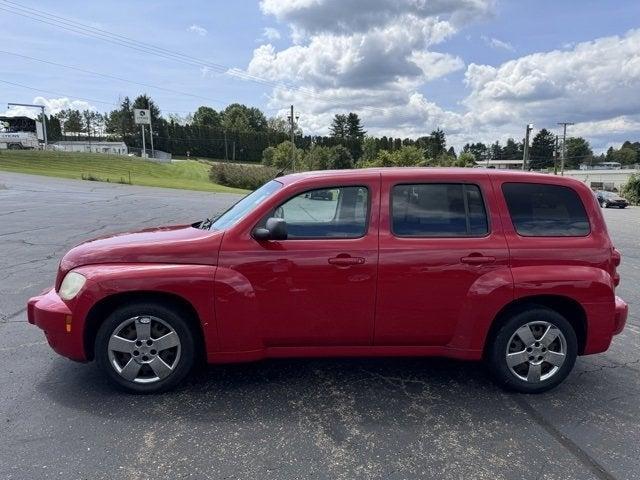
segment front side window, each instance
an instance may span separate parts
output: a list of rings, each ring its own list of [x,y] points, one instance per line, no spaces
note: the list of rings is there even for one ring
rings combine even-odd
[[[585,236],[589,234],[590,227],[587,215],[581,200],[574,190],[566,186],[529,183],[504,183],[502,188],[511,218],[517,233],[523,236]]]
[[[273,216],[284,219],[287,224],[288,239],[339,238],[357,238],[365,235],[367,224],[367,214],[369,206],[368,188],[359,186],[348,186],[313,190],[302,193],[290,199],[275,210]]]
[[[431,184],[417,184],[397,185],[393,187],[392,196],[392,232],[398,236],[423,237],[478,237],[485,236],[488,232],[488,222],[485,208],[479,187],[475,185],[463,184]]]

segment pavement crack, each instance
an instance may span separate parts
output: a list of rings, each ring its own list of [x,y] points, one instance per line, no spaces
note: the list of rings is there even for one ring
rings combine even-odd
[[[515,396],[513,399],[518,406],[523,410],[558,443],[564,447],[568,451],[600,480],[616,480],[614,476],[606,470],[604,466],[602,465],[583,449],[551,423],[521,396]]]

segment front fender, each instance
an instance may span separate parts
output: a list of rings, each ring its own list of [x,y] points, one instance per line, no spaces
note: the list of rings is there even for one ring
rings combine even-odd
[[[169,294],[180,297],[194,308],[199,318],[207,351],[217,350],[219,346],[214,310],[213,293],[213,281],[216,267],[208,265],[156,264],[105,264],[84,266],[73,270],[87,277],[87,282],[72,304],[74,331],[84,331],[87,317],[92,307],[101,301],[113,295],[139,292]]]

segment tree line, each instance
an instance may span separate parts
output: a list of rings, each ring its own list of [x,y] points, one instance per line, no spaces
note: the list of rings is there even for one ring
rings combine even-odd
[[[47,119],[49,138],[53,141],[64,139],[81,139],[122,140],[131,148],[141,148],[140,127],[134,124],[134,109],[142,108],[151,110],[155,148],[177,155],[187,155],[250,162],[262,161],[265,165],[280,168],[293,157],[300,167],[313,168],[350,168],[356,166],[422,165],[427,166],[470,166],[488,160],[522,160],[524,151],[524,139],[518,140],[510,138],[503,144],[497,141],[491,144],[479,142],[465,144],[458,155],[453,147],[447,146],[445,132],[439,129],[415,139],[368,135],[356,113],[350,112],[335,115],[326,136],[306,135],[296,126],[294,133],[294,148],[290,142],[290,123],[282,117],[268,117],[258,108],[234,103],[219,111],[207,106],[200,106],[194,113],[183,118],[174,115],[162,116],[160,109],[150,96],[144,94],[132,99],[125,97],[117,108],[109,112],[101,113],[91,110],[66,109]],[[625,141],[619,149],[609,148],[606,154],[595,156],[588,141],[581,137],[569,137],[566,142],[565,168],[576,168],[582,163],[594,164],[604,161],[616,161],[626,166],[640,162],[640,142]],[[531,169],[549,169],[557,167],[562,150],[561,139],[543,127],[533,138],[529,150],[529,160]]]

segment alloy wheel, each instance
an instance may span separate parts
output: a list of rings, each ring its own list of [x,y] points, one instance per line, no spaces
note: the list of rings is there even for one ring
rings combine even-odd
[[[506,362],[512,374],[521,380],[531,383],[536,383],[545,381],[556,375],[564,363],[567,355],[567,343],[564,335],[556,325],[545,321],[533,321],[526,324],[517,329],[508,342],[506,353]]]
[[[118,325],[110,336],[108,346],[108,355],[110,364],[121,377],[131,382],[147,384],[161,381],[170,375],[176,368],[180,359],[181,349],[181,343],[178,334],[166,321],[154,316],[138,316],[127,319]]]

